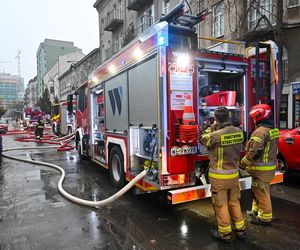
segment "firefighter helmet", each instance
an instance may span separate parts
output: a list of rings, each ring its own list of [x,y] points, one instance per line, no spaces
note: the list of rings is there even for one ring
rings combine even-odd
[[[270,106],[266,104],[259,104],[252,107],[249,114],[252,119],[256,122],[258,122],[262,120],[266,119],[270,117],[272,111],[271,110]]]

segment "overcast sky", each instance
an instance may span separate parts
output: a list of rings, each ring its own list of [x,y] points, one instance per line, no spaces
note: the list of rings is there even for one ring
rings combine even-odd
[[[82,49],[84,54],[87,54],[99,45],[98,25],[97,12],[93,5],[97,0],[0,0],[0,61],[11,61],[11,63],[0,63],[0,71],[17,75],[18,71],[16,56],[19,48],[21,51],[21,74],[24,80],[25,87],[28,81],[36,75],[36,52],[40,44],[45,38],[69,41],[72,41],[78,47]]]

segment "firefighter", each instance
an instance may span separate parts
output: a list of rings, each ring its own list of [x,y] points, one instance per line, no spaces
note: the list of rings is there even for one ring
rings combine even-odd
[[[249,114],[252,119],[254,120],[256,127],[249,140],[246,147],[246,153],[239,163],[240,167],[246,170],[252,177],[252,187],[251,187],[254,197],[253,196],[252,209],[248,213],[251,217],[250,223],[270,227],[272,218],[272,208],[269,188],[270,182],[274,177],[277,159],[277,149],[279,134],[279,130],[273,126],[273,122],[269,119],[272,112],[270,106],[266,104],[259,104],[252,107]]]
[[[42,140],[43,138],[43,132],[45,124],[45,120],[43,119],[42,115],[39,115],[38,121],[36,125],[35,133],[37,141],[38,140]]]
[[[212,199],[218,226],[218,230],[212,230],[211,234],[213,238],[226,242],[230,242],[232,237],[232,230],[231,223],[238,239],[243,239],[245,234],[245,222],[241,211],[240,202],[240,194],[239,179],[238,162],[240,158],[240,153],[242,145],[244,139],[242,131],[238,128],[234,127],[229,121],[229,110],[223,106],[215,110],[215,116],[216,122],[209,127],[200,137],[200,143],[208,148],[210,161],[208,174],[211,185]]]

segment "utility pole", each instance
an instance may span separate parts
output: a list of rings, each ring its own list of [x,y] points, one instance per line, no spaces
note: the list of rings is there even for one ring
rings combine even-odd
[[[275,34],[276,34],[275,40],[276,44],[278,47],[278,59],[277,57],[278,63],[278,82],[277,87],[278,101],[276,106],[277,118],[277,125],[279,128],[280,122],[280,106],[282,97],[283,83],[283,66],[282,68],[283,62],[282,58],[283,54],[283,1],[281,0],[277,0],[276,3],[277,10],[276,17],[277,15],[276,24],[276,30]]]

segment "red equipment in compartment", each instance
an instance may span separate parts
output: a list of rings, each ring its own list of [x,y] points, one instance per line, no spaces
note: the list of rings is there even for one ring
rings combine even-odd
[[[236,91],[224,91],[217,93],[204,97],[206,102],[207,106],[235,106],[236,104]]]

